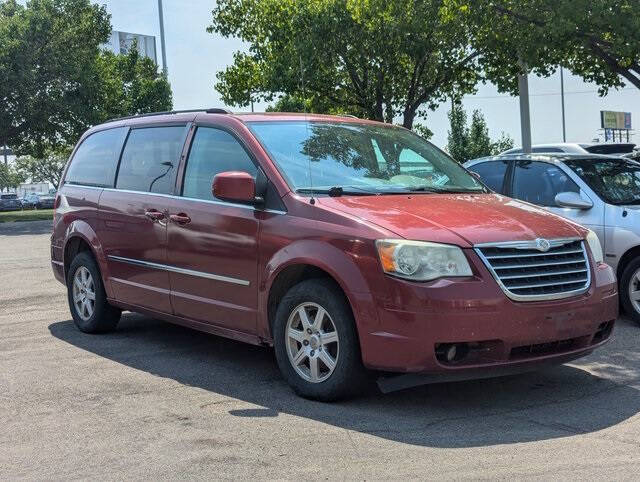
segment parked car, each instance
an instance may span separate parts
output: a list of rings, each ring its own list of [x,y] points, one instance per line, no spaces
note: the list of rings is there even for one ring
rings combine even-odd
[[[55,198],[53,196],[46,194],[41,194],[31,193],[26,196],[26,200],[37,209],[53,209],[54,205]]]
[[[217,110],[157,114],[117,120],[94,127],[82,136],[65,170],[56,203],[51,249],[54,277],[66,284],[72,317],[79,330],[91,333],[114,330],[123,310],[131,310],[196,329],[255,344],[272,345],[283,377],[301,396],[330,401],[356,393],[372,373],[385,374],[377,383],[385,391],[422,383],[503,375],[565,362],[588,354],[608,340],[619,310],[614,270],[603,262],[599,240],[592,231],[539,208],[494,194],[438,148],[404,128],[347,117],[285,114],[231,114]]]
[[[21,205],[23,210],[30,210],[35,209],[35,201],[31,200],[27,197],[26,196],[22,198],[20,198]]]
[[[554,144],[540,144],[532,146],[532,153],[545,153],[549,154],[554,153],[580,154],[585,155],[591,154],[608,155],[623,155],[633,153],[635,146],[633,143],[556,143]],[[512,148],[499,154],[504,155],[523,154],[523,148]]]
[[[2,193],[0,196],[0,211],[13,211],[22,209],[22,205],[16,193]]]
[[[619,280],[621,303],[631,318],[640,324],[640,163],[626,158],[590,155],[558,155],[500,156],[471,161],[465,164],[468,169],[478,174],[483,181],[495,191],[514,198],[530,202],[586,226],[597,234],[605,253],[605,261],[613,267]]]

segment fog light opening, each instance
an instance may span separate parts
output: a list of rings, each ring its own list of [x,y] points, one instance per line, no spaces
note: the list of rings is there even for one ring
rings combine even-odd
[[[468,343],[444,343],[436,345],[436,357],[441,363],[448,364],[452,364],[463,360],[467,355],[469,351]]]

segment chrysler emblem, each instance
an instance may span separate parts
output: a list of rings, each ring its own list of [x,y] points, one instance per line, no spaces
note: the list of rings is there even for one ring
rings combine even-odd
[[[551,247],[550,243],[547,239],[541,238],[535,239],[535,243],[536,249],[542,252],[547,252],[550,248]]]

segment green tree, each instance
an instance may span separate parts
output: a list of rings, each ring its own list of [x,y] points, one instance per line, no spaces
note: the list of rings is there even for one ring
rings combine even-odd
[[[416,115],[421,115],[424,109],[435,109],[453,90],[464,93],[473,91],[478,80],[478,52],[469,47],[471,35],[466,23],[459,21],[459,10],[444,8],[443,0],[427,0],[407,2],[392,2],[385,0],[219,0],[213,12],[213,22],[208,30],[227,36],[236,36],[249,44],[249,52],[235,52],[232,66],[219,73],[216,87],[227,104],[246,106],[253,100],[271,100],[282,94],[309,99],[313,107],[322,106],[327,110],[335,109],[362,117],[389,122],[400,116],[404,126],[411,129]]]
[[[474,110],[472,114],[472,118],[470,126],[467,125],[467,115],[461,104],[458,102],[453,105],[452,109],[449,113],[450,127],[448,134],[448,140],[447,149],[450,155],[457,161],[462,163],[472,159],[498,154],[503,151],[512,148],[514,143],[512,139],[503,132],[500,138],[495,142],[491,140],[485,118],[479,110]]]
[[[41,157],[36,157],[26,156],[20,157],[15,160],[15,168],[22,178],[34,182],[50,182],[53,186],[58,187],[64,167],[70,153],[68,149],[63,149],[55,151],[49,150]]]
[[[498,140],[492,143],[491,151],[491,155],[497,155],[501,153],[514,147],[514,140],[503,132]]]
[[[469,130],[467,124],[467,114],[461,104],[456,102],[452,107],[448,114],[450,125],[450,129],[448,133],[447,151],[457,162],[463,162],[469,159],[468,153],[469,149],[468,143],[469,141]]]
[[[89,0],[29,0],[24,7],[15,0],[0,0],[0,73],[0,100],[0,145],[7,144],[20,154],[42,162],[53,161],[61,149],[69,149],[87,128],[111,118],[173,108],[170,84],[153,61],[140,55],[135,44],[126,55],[115,55],[99,48],[107,40],[111,29],[110,18],[103,6],[92,5]],[[54,161],[52,172],[58,168]]]
[[[6,189],[16,189],[19,185],[25,181],[24,175],[16,170],[12,164],[5,165],[4,163],[0,163],[0,192]]]
[[[446,0],[449,10],[465,17],[473,27],[472,45],[482,53],[481,62],[488,77],[503,91],[517,92],[517,76],[521,69],[518,60],[522,60],[530,71],[541,76],[550,76],[560,64],[585,80],[597,83],[603,96],[611,88],[623,87],[626,81],[640,89],[640,5],[637,0],[506,0],[477,1],[473,0]]]
[[[99,45],[107,40],[111,28],[108,14],[105,7],[91,4],[88,0],[31,0],[24,6],[13,0],[0,1],[0,109],[0,144],[7,144],[19,153],[40,156],[48,149],[54,149],[74,141],[90,125],[99,120],[99,110],[95,108],[99,79],[93,66],[99,51]]]
[[[172,109],[172,93],[170,85],[165,74],[160,72],[155,62],[148,58],[141,55],[135,43],[126,54],[116,55],[109,51],[101,51],[96,60],[96,71],[100,81],[96,106],[100,123],[111,118],[161,111],[167,111]]]

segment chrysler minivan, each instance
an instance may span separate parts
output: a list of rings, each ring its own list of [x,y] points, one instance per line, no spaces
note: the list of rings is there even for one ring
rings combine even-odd
[[[423,383],[504,375],[569,361],[590,353],[609,339],[618,313],[617,286],[613,271],[604,261],[597,235],[581,226],[532,205],[493,193],[479,180],[430,143],[400,127],[348,117],[288,114],[232,114],[218,108],[192,112],[170,112],[115,120],[90,129],[81,137],[64,171],[56,200],[51,248],[52,266],[56,278],[67,286],[69,307],[76,326],[85,333],[114,330],[123,310],[134,311],[199,330],[255,344],[273,346],[281,374],[299,395],[326,401],[356,394],[376,374],[383,392]]]

